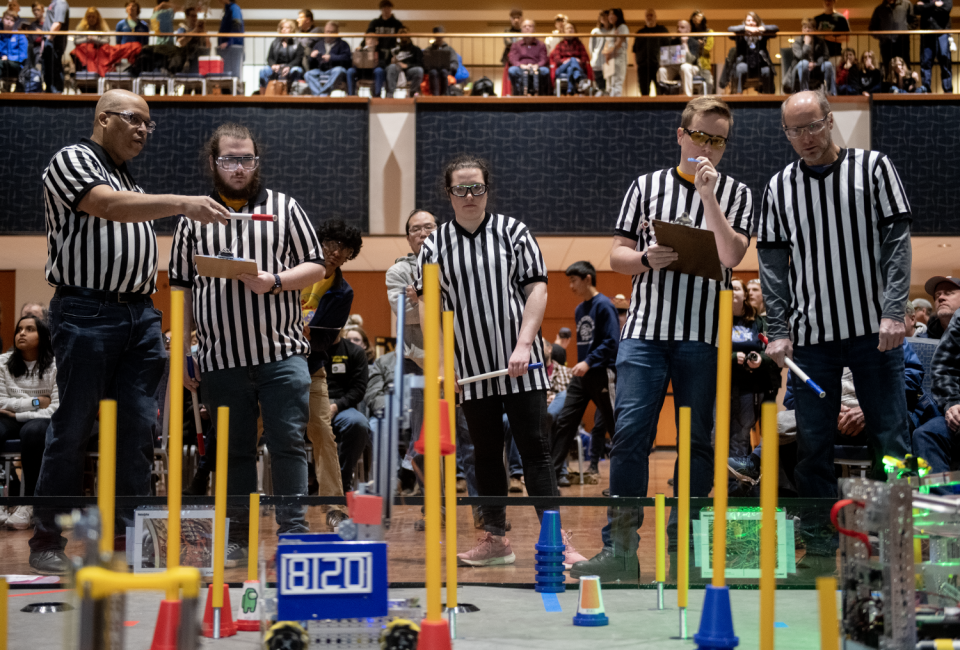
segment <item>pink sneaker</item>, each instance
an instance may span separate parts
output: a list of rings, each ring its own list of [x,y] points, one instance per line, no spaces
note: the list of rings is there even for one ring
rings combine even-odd
[[[562,539],[565,546],[563,563],[565,568],[569,569],[575,563],[588,560],[578,552],[571,543],[571,536],[567,531],[561,530]]]
[[[459,565],[473,566],[477,567],[512,564],[516,561],[508,538],[495,536],[487,532],[478,539],[478,543],[476,547],[466,552],[457,555]]]

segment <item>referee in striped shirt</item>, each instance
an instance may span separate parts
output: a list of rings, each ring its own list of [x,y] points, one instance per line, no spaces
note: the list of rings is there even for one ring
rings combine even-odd
[[[837,498],[833,451],[840,407],[842,368],[851,368],[874,457],[873,473],[881,478],[883,454],[902,458],[911,451],[904,380],[904,312],[910,284],[911,248],[910,236],[911,210],[893,162],[880,152],[841,148],[831,140],[834,119],[823,91],[795,93],[782,104],[782,124],[786,135],[801,159],[774,175],[765,189],[757,244],[761,279],[767,311],[769,343],[766,353],[781,365],[788,355],[827,393],[822,400],[793,375],[797,419],[798,461],[794,478],[800,497]],[[806,543],[808,557],[824,557],[823,567],[835,569],[836,537],[813,534]],[[829,523],[823,518],[810,524],[826,527]]]
[[[712,488],[713,458],[711,435],[714,425],[719,291],[730,287],[731,271],[744,257],[752,230],[752,195],[748,187],[715,169],[723,157],[733,119],[728,105],[715,97],[699,97],[688,102],[676,133],[680,165],[639,176],[628,188],[617,223],[610,262],[613,271],[633,275],[633,293],[617,356],[616,422],[611,453],[610,492],[612,496],[647,497],[650,455],[656,436],[659,416],[668,387],[672,383],[678,419],[680,406],[691,407],[691,497],[706,497]],[[639,581],[640,571],[636,554],[643,517],[642,508],[610,508],[608,525],[602,531],[604,547],[594,558],[574,565],[570,576],[599,575],[604,581]],[[656,243],[654,221],[683,222],[713,232],[722,268],[723,282],[664,268],[680,258],[674,250]],[[675,546],[676,518],[672,512],[668,531]]]
[[[60,407],[52,417],[35,496],[73,496],[81,493],[85,452],[92,435],[100,400],[107,398],[118,401],[117,496],[141,496],[151,494],[152,436],[157,417],[157,390],[167,358],[161,338],[161,316],[150,300],[156,288],[158,257],[156,237],[150,221],[177,214],[202,223],[225,220],[226,209],[207,197],[143,194],[125,164],[141,153],[156,126],[144,99],[123,89],[106,92],[97,103],[91,137],[59,150],[43,173],[43,192],[48,250],[45,278],[56,287],[49,314],[56,362]],[[65,574],[70,566],[52,509],[36,508],[36,530],[30,542],[30,567],[39,574]],[[126,518],[132,526],[132,512],[119,512]]]
[[[457,376],[462,378],[508,368],[509,375],[466,384],[459,389],[460,400],[474,446],[478,495],[507,497],[507,478],[503,462],[505,436],[503,418],[506,413],[523,465],[529,496],[558,496],[558,491],[551,460],[547,414],[547,390],[550,385],[544,369],[528,370],[529,363],[543,363],[543,345],[540,329],[547,301],[547,271],[535,238],[522,223],[513,218],[486,212],[490,173],[485,161],[465,154],[449,163],[444,172],[444,189],[454,209],[456,218],[438,227],[421,246],[416,291],[422,296],[422,269],[425,264],[438,264],[443,309],[454,312]],[[516,559],[505,533],[505,506],[481,506],[485,532],[474,549],[457,555],[461,565],[480,566],[512,564]],[[420,323],[425,321],[421,300]]]
[[[228,495],[244,495],[257,491],[257,420],[262,416],[265,441],[271,456],[274,487],[277,495],[307,494],[307,463],[304,438],[309,418],[310,375],[306,356],[311,348],[304,336],[299,292],[325,278],[324,258],[315,230],[294,198],[261,186],[258,145],[248,128],[231,122],[220,126],[207,142],[203,157],[215,184],[214,200],[231,209],[229,225],[200,225],[181,218],[174,235],[169,274],[171,286],[185,293],[184,330],[188,334],[196,323],[200,382],[184,373],[184,385],[194,390],[202,386],[202,397],[216,429],[217,407],[230,407]],[[216,256],[226,249],[235,256],[256,262],[258,273],[241,274],[235,279],[207,277],[197,273],[195,255]],[[245,512],[237,512],[233,517],[227,555],[228,567],[245,564],[248,551],[245,547]],[[301,506],[277,507],[278,533],[304,532],[308,530]],[[254,221],[237,218],[249,214],[272,214],[276,221]],[[184,336],[184,353],[190,355],[189,335]]]

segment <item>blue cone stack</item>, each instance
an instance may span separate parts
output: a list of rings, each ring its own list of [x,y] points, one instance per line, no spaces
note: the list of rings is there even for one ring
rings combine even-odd
[[[560,593],[565,591],[565,579],[563,562],[565,546],[562,537],[559,511],[547,511],[543,513],[539,540],[535,545],[536,552],[535,559],[535,591],[543,593]]]
[[[694,637],[695,642],[700,650],[730,650],[738,646],[739,640],[734,631],[729,591],[729,587],[715,587],[707,584],[699,631]]]

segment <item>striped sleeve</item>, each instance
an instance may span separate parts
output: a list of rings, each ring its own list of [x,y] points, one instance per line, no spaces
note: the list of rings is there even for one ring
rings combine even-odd
[[[745,184],[737,183],[734,191],[735,193],[726,212],[727,219],[733,229],[738,232],[747,236],[748,240],[752,237],[753,231],[753,211],[752,192]]]
[[[437,262],[437,238],[441,228],[437,228],[423,243],[418,257],[416,277],[414,284],[415,289],[418,296],[422,296],[423,292],[423,265]]]
[[[640,240],[640,232],[642,228],[643,214],[637,214],[638,208],[640,208],[641,192],[638,180],[634,180],[626,193],[617,222],[615,230],[616,234],[630,239],[636,241]]]
[[[518,260],[517,269],[519,286],[524,286],[537,282],[547,282],[547,270],[541,252],[534,237],[525,226],[521,225],[514,240],[514,252]]]
[[[313,226],[297,201],[290,197],[287,212],[289,216],[289,244],[287,252],[289,261],[288,266],[291,268],[305,262],[310,262],[323,265],[324,261],[321,246]]]
[[[773,188],[779,175],[774,177],[764,190],[757,235],[757,248],[787,248],[789,243],[782,230]]]
[[[194,234],[191,220],[180,216],[173,239],[169,268],[169,281],[171,285],[187,288],[192,288],[195,279],[196,269],[193,258],[195,246],[194,241]]]
[[[898,217],[910,218],[911,212],[910,206],[900,179],[893,163],[886,155],[879,155],[873,170],[874,192],[874,201],[879,221],[881,225],[888,221]]]
[[[97,185],[110,185],[102,167],[92,153],[80,147],[67,147],[58,152],[51,161],[45,180],[45,185],[51,195],[74,212],[78,211],[77,206],[90,190]]]

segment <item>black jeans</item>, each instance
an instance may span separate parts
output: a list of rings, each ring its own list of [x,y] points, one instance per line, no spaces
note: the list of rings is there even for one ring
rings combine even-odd
[[[530,496],[559,496],[550,454],[546,391],[541,390],[464,401],[462,406],[475,451],[476,473],[479,496],[507,496],[507,478],[503,460],[505,439],[503,417],[506,413],[521,458],[527,491]],[[481,510],[486,531],[499,536],[505,535],[506,506],[482,506]],[[537,507],[538,517],[542,517],[543,508]]]
[[[63,51],[52,45],[48,42],[44,46],[42,53],[42,68],[43,80],[46,85],[46,92],[51,93],[62,93],[64,86],[64,74],[62,60]]]
[[[0,444],[9,440],[19,439],[21,444],[20,448],[24,479],[24,496],[33,496],[41,465],[47,429],[50,422],[50,418],[38,418],[21,421],[5,415],[0,415]]]
[[[573,377],[567,389],[566,401],[557,419],[555,436],[552,442],[552,454],[555,473],[559,476],[572,441],[577,432],[587,406],[592,401],[596,406],[604,421],[611,430],[615,430],[615,422],[612,401],[612,390],[615,386],[615,378],[611,381],[606,368],[591,368],[583,377]],[[591,455],[591,462],[600,460]]]

